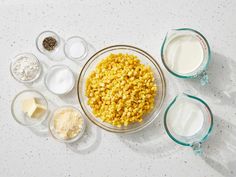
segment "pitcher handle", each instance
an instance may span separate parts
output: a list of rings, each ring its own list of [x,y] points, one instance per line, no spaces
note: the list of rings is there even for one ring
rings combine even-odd
[[[191,146],[194,152],[194,154],[198,155],[202,155],[202,146],[200,142],[196,142],[191,145],[193,146]]]
[[[206,85],[207,83],[208,85],[208,79],[209,81],[208,75],[206,71],[203,71],[200,75],[199,73],[198,79],[199,79],[202,86]]]

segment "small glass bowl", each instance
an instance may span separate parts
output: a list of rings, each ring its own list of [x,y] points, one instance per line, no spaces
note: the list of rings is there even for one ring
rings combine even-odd
[[[77,36],[73,36],[73,37],[68,38],[66,42],[65,43],[64,48],[64,52],[67,57],[73,60],[81,60],[85,58],[87,56],[88,52],[88,45],[86,41],[81,37]],[[77,56],[73,56],[72,52],[71,54],[71,47],[72,49],[73,45],[77,45],[75,44],[79,44],[81,48],[82,46],[84,49],[83,48],[84,52],[81,55]],[[75,46],[73,47],[77,47],[79,46]]]
[[[39,125],[44,121],[47,119],[49,111],[48,110],[48,103],[45,97],[39,92],[35,90],[26,90],[19,92],[14,98],[11,105],[11,111],[12,115],[16,122],[20,124],[21,125],[28,127],[31,127]],[[45,106],[46,107],[46,111],[42,117],[38,119],[34,118],[29,118],[21,109],[22,105],[22,101],[25,99],[30,98],[32,97],[37,98],[40,100],[41,104]]]
[[[27,84],[32,84],[34,82],[38,79],[39,79],[40,76],[42,72],[42,66],[40,62],[36,56],[34,54],[30,53],[22,53],[20,54],[19,54],[12,59],[10,65],[10,72],[13,78],[20,83]],[[21,58],[24,57],[34,58],[34,60],[38,63],[39,69],[38,73],[37,73],[33,79],[24,81],[25,80],[21,80],[14,74],[13,70],[13,66],[15,62]]]
[[[59,35],[52,31],[42,31],[44,32],[40,33],[36,39],[36,44],[37,48],[40,52],[48,57],[53,60],[58,61],[62,60],[64,59],[63,46],[63,41],[60,37]],[[56,39],[57,43],[56,47],[53,50],[49,51],[44,48],[43,43],[44,39],[48,37],[54,37],[52,38]]]
[[[84,113],[92,123],[105,130],[110,132],[117,133],[132,133],[140,130],[146,127],[152,123],[158,116],[160,112],[165,98],[166,92],[166,84],[165,80],[164,75],[161,68],[155,59],[150,55],[146,52],[139,48],[127,45],[115,45],[103,49],[94,54],[86,63],[82,69],[80,73],[77,85],[77,91],[79,102]],[[101,62],[105,57],[110,56],[108,55],[112,53],[116,54],[121,53],[136,55],[139,58],[141,63],[150,66],[154,74],[155,82],[158,88],[157,90],[157,94],[155,98],[154,108],[147,114],[143,117],[143,121],[140,123],[133,123],[126,126],[117,127],[103,121],[99,118],[94,115],[92,110],[88,103],[88,98],[86,95],[86,81],[91,72],[96,68],[97,64]]]
[[[73,72],[68,66],[64,65],[55,65],[51,67],[50,67],[48,71],[45,76],[44,81],[44,83],[47,89],[52,93],[58,95],[64,95],[68,93],[74,88],[75,84],[75,78]],[[73,84],[66,92],[62,93],[57,93],[50,89],[50,87],[48,85],[48,79],[50,76],[51,73],[52,75],[53,70],[58,69],[58,68],[65,69],[69,71],[73,76]]]
[[[69,106],[64,106],[56,108],[53,112],[49,121],[49,129],[51,134],[54,139],[60,142],[65,143],[72,143],[80,139],[84,133],[86,128],[86,121],[81,112],[81,111],[73,106],[67,105]],[[53,118],[56,111],[60,109],[64,109],[62,108],[71,108],[79,112],[83,121],[83,125],[81,130],[74,138],[70,139],[65,139],[59,136],[55,130],[54,125],[54,118]]]

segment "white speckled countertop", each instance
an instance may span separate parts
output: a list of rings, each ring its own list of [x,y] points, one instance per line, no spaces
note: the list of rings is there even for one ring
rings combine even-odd
[[[236,177],[236,171],[236,42],[236,0],[210,0],[206,1],[182,0],[177,1],[163,0],[108,1],[104,0],[39,0],[35,1],[25,0],[0,0],[0,43],[1,53],[0,76],[1,80],[0,87],[0,136],[0,177],[7,177],[126,177],[224,177]],[[167,96],[165,105],[179,92],[190,89],[197,95],[207,101],[215,116],[215,124],[213,132],[210,138],[203,146],[204,156],[195,156],[190,148],[180,146],[171,141],[164,131],[162,114],[153,124],[142,131],[131,135],[116,135],[101,130],[90,124],[86,135],[79,144],[67,145],[55,141],[45,134],[40,134],[33,130],[18,125],[13,119],[10,112],[11,99],[20,91],[27,87],[18,83],[12,78],[9,72],[10,59],[20,52],[32,52],[49,67],[57,62],[50,62],[47,58],[37,51],[35,44],[35,37],[44,30],[53,30],[65,39],[74,35],[82,36],[98,50],[104,47],[115,44],[130,44],[146,50],[159,62],[164,71],[168,84]],[[213,53],[212,61],[209,70],[210,83],[205,87],[200,86],[199,83],[186,80],[177,79],[167,73],[160,60],[160,47],[166,32],[171,28],[190,27],[200,31],[205,35],[209,42]],[[50,99],[52,104],[78,104],[75,92],[65,97],[52,96],[41,83],[31,86],[40,91]],[[63,61],[78,74],[81,68],[81,63],[76,64],[68,59]]]

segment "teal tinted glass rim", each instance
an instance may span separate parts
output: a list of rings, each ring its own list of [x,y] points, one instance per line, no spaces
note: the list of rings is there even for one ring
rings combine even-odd
[[[210,61],[211,59],[211,51],[210,46],[206,38],[199,32],[193,29],[189,28],[181,28],[177,29],[173,29],[173,30],[180,31],[191,31],[196,33],[202,37],[207,46],[208,54],[208,58],[207,63],[206,63],[204,68],[207,69]],[[180,75],[174,72],[170,69],[169,68],[166,64],[164,60],[164,47],[165,47],[168,34],[169,33],[167,33],[161,47],[161,58],[162,62],[167,70],[172,74],[177,77],[182,78],[192,78],[195,76],[190,76]]]
[[[182,142],[176,139],[170,132],[167,125],[167,114],[170,108],[175,102],[177,98],[180,95],[177,95],[167,108],[164,115],[164,126],[167,133],[170,138],[177,143],[184,146],[192,146],[192,144]],[[207,103],[201,99],[197,97],[183,93],[185,95],[190,98],[195,99],[199,101],[204,104],[209,112],[211,120],[211,123],[207,133],[206,134],[200,141],[199,143],[203,143],[207,138],[212,130],[213,126],[213,115],[211,110]]]

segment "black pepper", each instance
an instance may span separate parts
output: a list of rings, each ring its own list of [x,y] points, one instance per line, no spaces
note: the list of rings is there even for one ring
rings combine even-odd
[[[57,45],[57,40],[55,38],[51,37],[46,37],[43,41],[43,46],[46,50],[50,51],[54,50]]]

